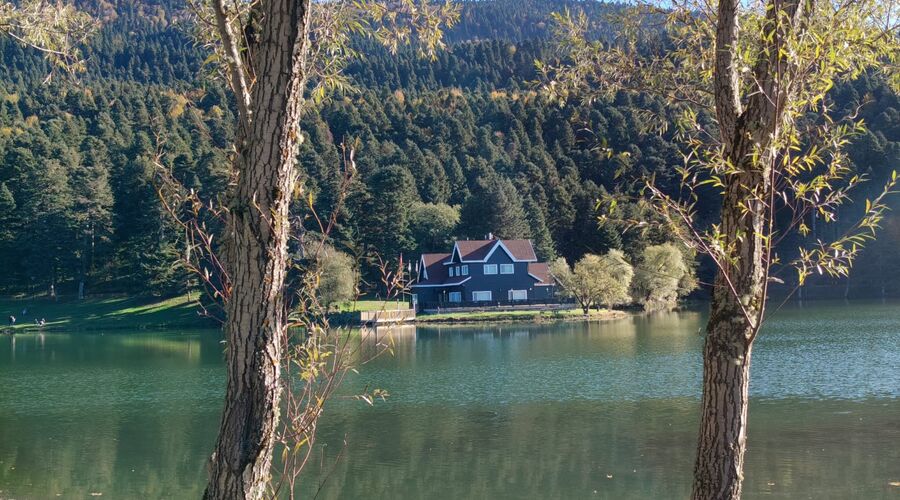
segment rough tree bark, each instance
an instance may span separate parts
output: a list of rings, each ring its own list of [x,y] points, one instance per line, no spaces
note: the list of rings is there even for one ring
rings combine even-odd
[[[225,45],[241,122],[236,132],[234,163],[238,177],[234,196],[230,206],[226,239],[228,269],[233,287],[226,307],[227,359],[227,383],[225,405],[218,436],[209,466],[209,479],[204,495],[207,499],[255,499],[263,496],[269,478],[281,387],[279,378],[282,340],[286,332],[286,316],[283,294],[284,279],[287,266],[288,210],[295,183],[295,159],[300,140],[299,126],[306,75],[309,11],[309,0],[263,0],[252,7],[250,29],[255,33],[245,34],[245,53],[227,23],[219,22],[219,31]],[[218,14],[226,11],[221,0],[214,2]]]
[[[812,7],[812,0],[770,0],[762,43],[766,52],[754,69],[757,89],[742,103],[737,64],[740,0],[720,0],[718,7],[714,88],[716,111],[725,157],[736,173],[727,176],[721,216],[721,231],[725,240],[724,247],[731,248],[731,261],[722,263],[716,279],[704,348],[703,394],[701,401],[701,420],[694,474],[692,498],[698,500],[739,499],[741,494],[748,411],[748,393],[752,346],[765,305],[768,258],[765,254],[762,236],[772,215],[768,212],[771,200],[773,158],[770,145],[784,119],[784,107],[791,94],[787,76],[789,71],[779,51],[789,30],[802,29],[801,17]]]
[[[756,329],[752,319],[758,305],[753,303],[762,294],[764,257],[759,239],[751,237],[738,242],[738,259],[731,273],[732,284],[740,297],[748,297],[743,301],[736,297],[722,272],[717,276],[704,347],[703,393],[701,403],[701,423],[695,469],[693,492],[693,499],[740,499],[747,426],[748,398],[752,345],[750,341]],[[753,230],[761,230],[762,217],[747,213],[744,217],[734,200],[747,200],[741,184],[735,183],[730,189],[723,203],[722,228],[727,234],[754,234]]]

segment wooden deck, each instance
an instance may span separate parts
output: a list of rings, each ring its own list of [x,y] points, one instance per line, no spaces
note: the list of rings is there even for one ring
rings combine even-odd
[[[360,311],[360,325],[371,326],[393,324],[400,324],[415,321],[416,313],[414,309],[384,309],[386,310]]]

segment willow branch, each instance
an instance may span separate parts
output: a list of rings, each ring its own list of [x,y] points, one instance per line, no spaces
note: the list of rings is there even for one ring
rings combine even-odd
[[[212,4],[215,12],[217,28],[223,44],[226,61],[229,69],[231,86],[236,98],[240,119],[243,125],[248,126],[252,120],[250,107],[251,99],[250,89],[247,81],[247,75],[243,60],[240,55],[240,49],[230,22],[225,11],[224,0],[214,0]]]

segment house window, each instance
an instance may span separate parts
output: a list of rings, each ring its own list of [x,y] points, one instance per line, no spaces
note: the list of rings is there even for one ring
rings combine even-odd
[[[454,277],[454,269],[453,267],[449,267],[449,277]]]
[[[455,267],[455,272],[457,276],[461,276],[460,269],[460,267],[458,266]]]
[[[511,301],[522,301],[527,300],[527,290],[508,290],[508,299]]]
[[[472,302],[485,301],[492,301],[492,291],[476,291],[472,293]]]
[[[500,267],[500,273],[503,274],[514,274],[514,265],[512,264],[501,264]]]
[[[497,274],[497,265],[495,264],[485,264],[483,268],[483,273],[486,275],[493,275]]]
[[[468,267],[468,265],[462,265],[461,268],[461,275],[464,276],[468,276],[469,272]]]
[[[449,302],[461,302],[462,298],[461,296],[461,292],[449,292],[449,294],[448,298]]]

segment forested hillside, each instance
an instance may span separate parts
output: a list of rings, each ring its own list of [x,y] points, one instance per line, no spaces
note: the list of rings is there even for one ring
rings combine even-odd
[[[534,61],[547,56],[549,13],[566,8],[587,8],[596,17],[611,6],[586,2],[497,0],[464,3],[461,23],[447,35],[453,44],[434,61],[419,58],[412,50],[393,56],[370,41],[357,41],[365,57],[347,68],[356,89],[328,99],[301,126],[309,138],[301,150],[302,177],[322,218],[332,213],[341,179],[340,142],[357,141],[357,171],[332,244],[364,261],[375,252],[390,258],[443,248],[452,237],[480,237],[489,231],[504,237],[533,237],[542,259],[562,256],[573,261],[585,253],[620,248],[633,255],[666,235],[624,230],[623,224],[597,222],[595,203],[604,192],[635,190],[630,181],[652,173],[665,188],[675,189],[674,166],[683,160],[670,136],[649,131],[646,112],[665,114],[665,105],[652,99],[624,96],[587,106],[574,102],[561,107],[547,102],[533,90]],[[184,246],[181,233],[161,207],[157,194],[158,172],[152,160],[160,153],[178,180],[210,199],[227,191],[227,154],[233,118],[229,97],[220,84],[208,78],[203,63],[206,56],[185,34],[181,2],[80,2],[105,22],[100,33],[86,52],[89,67],[78,83],[55,77],[39,54],[6,40],[0,41],[0,262],[0,292],[11,293],[57,290],[72,294],[82,282],[88,293],[114,292],[171,293],[190,285],[187,275],[175,263]],[[860,111],[871,130],[852,147],[856,170],[872,177],[871,190],[900,164],[900,101],[879,82],[864,78],[834,92],[844,107],[866,102]],[[900,222],[892,216],[884,237],[862,262],[854,278],[869,288],[900,292]],[[707,220],[717,212],[714,197],[699,204]],[[623,207],[626,212],[644,210],[635,205]],[[597,33],[608,30],[598,21]]]

